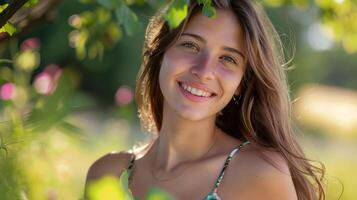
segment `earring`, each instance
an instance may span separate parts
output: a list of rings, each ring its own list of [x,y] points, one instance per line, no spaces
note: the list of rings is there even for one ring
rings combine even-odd
[[[241,95],[236,95],[236,96],[238,99],[235,98],[235,95],[233,95],[233,100],[236,105],[239,105],[239,100],[240,102]]]

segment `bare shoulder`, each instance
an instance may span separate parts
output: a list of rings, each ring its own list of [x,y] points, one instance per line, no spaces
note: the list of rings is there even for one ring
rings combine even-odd
[[[293,183],[288,164],[286,160],[280,152],[268,150],[262,151],[256,150],[252,144],[253,147],[247,148],[243,151],[238,153],[232,161],[227,172],[226,182],[224,192],[227,199],[234,199],[238,196],[243,200],[247,199],[251,200],[260,199],[268,199],[283,200],[289,199],[293,200],[297,199],[295,188]]]
[[[116,152],[114,153],[109,153],[101,157],[92,164],[89,168],[86,179],[86,186],[87,186],[89,182],[100,178],[108,175],[109,176],[120,176],[120,175],[125,168],[127,168],[131,158],[132,158],[132,154],[131,154],[127,152]]]

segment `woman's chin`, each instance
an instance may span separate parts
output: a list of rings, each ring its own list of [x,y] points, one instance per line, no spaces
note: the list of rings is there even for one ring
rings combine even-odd
[[[183,111],[185,110],[181,110],[177,113],[181,116],[180,117],[186,120],[193,121],[199,121],[207,119],[213,117],[215,117],[215,115],[200,111],[196,110],[189,110]]]

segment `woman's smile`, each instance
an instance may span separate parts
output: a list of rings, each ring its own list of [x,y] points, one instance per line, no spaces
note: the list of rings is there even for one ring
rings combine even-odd
[[[208,91],[200,86],[200,88],[193,86],[193,85],[182,82],[178,82],[178,85],[182,94],[187,98],[192,101],[197,102],[202,102],[207,101],[211,99],[216,96],[216,94],[212,92]]]

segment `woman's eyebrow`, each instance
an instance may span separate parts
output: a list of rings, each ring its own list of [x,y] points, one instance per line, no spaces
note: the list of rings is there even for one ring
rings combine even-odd
[[[182,33],[181,36],[189,36],[194,38],[204,43],[206,43],[206,40],[202,37],[198,35],[190,33],[189,33],[185,32],[187,33]]]
[[[222,46],[224,47],[222,49],[229,52],[238,54],[239,55],[244,59],[245,59],[245,58],[244,54],[240,51],[234,48],[226,46]],[[202,37],[196,34],[190,33],[184,32],[186,33],[182,33],[181,36],[189,36],[194,38],[200,41],[201,42],[206,43],[206,40]]]
[[[236,49],[229,47],[225,46],[224,45],[223,50],[229,51],[227,52],[235,53],[239,55],[244,59],[245,59],[245,58],[244,54],[240,51]]]

